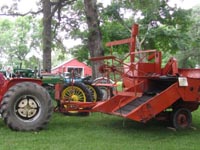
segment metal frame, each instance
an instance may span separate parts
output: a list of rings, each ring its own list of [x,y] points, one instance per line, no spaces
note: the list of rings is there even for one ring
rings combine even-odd
[[[113,78],[114,83],[94,83],[98,86],[103,86],[116,87],[118,79],[115,77],[119,75],[123,82],[123,91],[116,91],[114,96],[107,100],[99,102],[82,103],[76,102],[70,102],[66,100],[61,100],[61,105],[67,105],[67,109],[61,110],[60,111],[78,110],[79,111],[100,112],[117,115],[137,121],[141,122],[145,122],[153,118],[156,118],[160,120],[169,120],[172,113],[178,109],[183,108],[191,112],[195,110],[199,107],[200,99],[200,69],[179,69],[176,59],[171,57],[165,67],[161,68],[162,58],[161,52],[156,50],[144,50],[136,51],[136,37],[138,33],[138,25],[133,25],[132,30],[131,38],[117,41],[109,42],[105,45],[112,48],[113,46],[123,44],[129,44],[129,53],[122,60],[112,55],[112,49],[110,56],[104,56],[91,58],[92,61],[104,61],[104,64],[98,69],[102,73],[102,77],[109,79]],[[179,77],[183,77],[187,84],[182,84],[185,86],[181,86]],[[124,60],[130,57],[130,62],[126,64]],[[59,95],[58,93],[56,99],[60,99]],[[58,92],[60,86],[58,86]]]

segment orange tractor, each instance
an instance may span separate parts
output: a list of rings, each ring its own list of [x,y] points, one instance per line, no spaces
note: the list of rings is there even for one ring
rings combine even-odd
[[[42,129],[46,126],[49,121],[50,118],[53,111],[52,101],[50,96],[48,92],[40,85],[42,85],[42,81],[37,79],[25,78],[16,78],[6,79],[4,75],[0,72],[0,110],[1,116],[7,126],[13,130],[20,131],[37,131]]]
[[[144,123],[154,118],[160,120],[165,120],[170,121],[175,128],[182,129],[190,127],[192,122],[192,117],[191,112],[195,111],[199,107],[200,101],[200,69],[179,69],[175,58],[170,58],[165,66],[161,68],[162,60],[162,56],[160,51],[154,50],[147,50],[135,51],[136,39],[138,32],[138,25],[134,24],[132,28],[132,34],[130,38],[122,40],[107,43],[106,45],[111,48],[116,45],[127,44],[129,45],[130,49],[129,53],[122,59],[117,58],[113,55],[100,57],[91,58],[92,61],[104,60],[105,63],[98,69],[106,79],[111,79],[112,76],[113,83],[95,83],[96,86],[105,86],[113,88],[116,91],[113,91],[114,95],[110,98],[106,100],[97,102],[75,102],[70,100],[67,96],[61,99],[60,93],[57,91],[60,91],[61,85],[56,85],[56,91],[55,97],[59,103],[59,111],[62,112],[74,111],[85,112],[99,112],[116,115],[131,119],[135,121],[142,122]],[[120,92],[115,88],[120,78],[123,83],[123,88]],[[130,62],[126,64],[125,60],[130,60]]]

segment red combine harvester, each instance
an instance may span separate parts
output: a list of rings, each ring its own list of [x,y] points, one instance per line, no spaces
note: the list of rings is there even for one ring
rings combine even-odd
[[[60,104],[59,111],[62,112],[74,111],[85,112],[102,112],[108,114],[118,115],[136,121],[144,123],[151,119],[166,120],[170,121],[175,128],[182,129],[190,127],[192,122],[192,117],[191,112],[195,111],[199,107],[200,97],[200,69],[179,69],[175,58],[171,58],[164,67],[161,67],[162,61],[162,56],[160,51],[154,50],[145,50],[135,51],[136,39],[138,32],[138,25],[134,24],[132,28],[132,33],[131,38],[107,43],[106,45],[111,48],[114,46],[124,44],[129,44],[130,52],[122,59],[117,58],[111,54],[110,56],[91,58],[92,61],[104,60],[105,63],[99,69],[99,70],[107,80],[112,77],[115,83],[108,84],[94,83],[99,86],[106,86],[115,88],[120,78],[123,82],[123,91],[114,91],[114,96],[107,100],[96,102],[73,102],[67,99],[60,100],[60,93],[56,92],[56,98]],[[60,85],[56,85],[57,91],[60,89]],[[129,59],[129,64],[124,62]]]

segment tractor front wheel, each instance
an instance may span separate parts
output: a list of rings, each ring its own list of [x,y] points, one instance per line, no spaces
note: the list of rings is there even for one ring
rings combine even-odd
[[[191,111],[189,109],[185,108],[180,108],[178,109],[177,109],[172,113],[173,117],[172,115],[172,120],[173,126],[177,129],[185,129],[190,127],[192,122],[192,118]]]
[[[16,84],[9,89],[8,90],[4,96],[1,105],[1,109],[2,117],[6,125],[12,129],[12,130],[21,131],[37,131],[43,129],[46,125],[48,123],[53,111],[52,106],[52,101],[49,94],[48,93],[43,87],[35,83],[29,82],[24,82]]]

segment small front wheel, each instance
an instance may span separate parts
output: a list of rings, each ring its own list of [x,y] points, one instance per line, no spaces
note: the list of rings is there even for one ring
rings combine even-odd
[[[185,129],[190,127],[192,122],[192,115],[190,110],[186,108],[181,108],[177,109],[172,113],[173,117],[172,115],[172,120],[173,126],[177,129]]]

